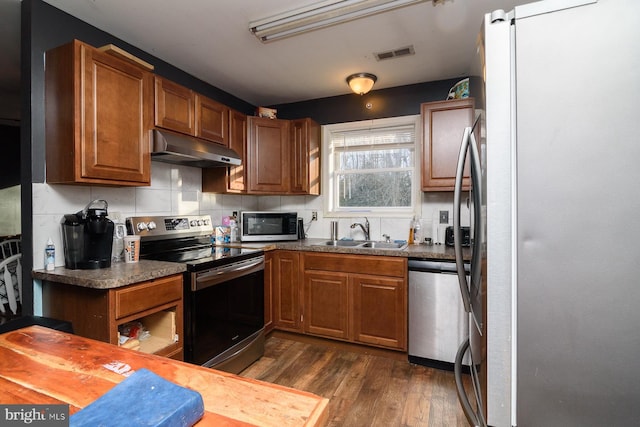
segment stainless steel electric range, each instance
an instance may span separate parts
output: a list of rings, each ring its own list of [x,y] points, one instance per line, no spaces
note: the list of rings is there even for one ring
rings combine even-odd
[[[159,216],[131,217],[126,220],[129,234],[139,235],[141,239],[140,258],[185,263],[187,270],[184,276],[184,305],[185,361],[234,373],[238,373],[264,354],[264,255],[262,250],[216,246],[212,246],[210,237],[214,231],[210,215],[180,215],[168,217]]]

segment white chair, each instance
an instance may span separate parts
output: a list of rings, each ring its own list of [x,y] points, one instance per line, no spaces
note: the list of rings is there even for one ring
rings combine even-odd
[[[8,239],[0,242],[0,250],[2,254],[2,259],[5,259],[11,256],[21,253],[21,239]]]
[[[8,313],[4,304],[8,304],[9,308],[14,315],[18,314],[18,304],[22,299],[22,277],[21,254],[17,254],[8,257],[0,262],[0,314],[4,315]]]

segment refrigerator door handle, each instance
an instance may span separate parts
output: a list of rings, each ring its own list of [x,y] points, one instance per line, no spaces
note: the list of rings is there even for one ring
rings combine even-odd
[[[456,176],[454,190],[453,225],[454,237],[454,247],[457,275],[464,308],[468,314],[471,310],[469,289],[466,276],[462,251],[462,235],[460,225],[460,218],[462,187],[462,182],[466,158],[466,154],[470,143],[471,128],[467,127],[464,131],[459,153],[456,171]]]
[[[482,203],[481,195],[483,194],[481,175],[481,163],[474,131],[475,126],[471,130],[469,135],[470,141],[471,167],[472,191],[474,206],[474,223],[471,268],[471,279],[475,285],[472,289],[480,289],[480,283],[476,283],[481,279],[481,259],[482,231],[484,227],[481,209]]]
[[[454,366],[454,373],[458,398],[469,424],[475,427],[479,427],[480,425],[477,415],[471,405],[463,383],[462,374],[462,362],[464,355],[469,350],[469,340],[468,338],[459,346],[456,356]]]

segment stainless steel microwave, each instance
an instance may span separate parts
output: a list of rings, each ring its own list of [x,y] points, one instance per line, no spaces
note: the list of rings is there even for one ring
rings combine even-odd
[[[298,240],[297,225],[297,212],[280,212],[258,211],[242,211],[240,214],[240,225],[241,241],[257,242],[262,241],[275,241]]]

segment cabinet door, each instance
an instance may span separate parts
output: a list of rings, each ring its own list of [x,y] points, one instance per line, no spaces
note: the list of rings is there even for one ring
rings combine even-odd
[[[461,142],[465,127],[472,126],[474,118],[473,98],[426,103],[421,105],[421,114],[423,125],[422,181],[422,191],[454,191],[457,160]],[[469,163],[467,158],[464,172],[463,187],[468,190],[470,184]]]
[[[187,88],[165,79],[155,76],[155,126],[195,136],[195,96],[194,92]]]
[[[96,179],[134,181],[146,183],[150,182],[150,166],[149,131],[151,127],[151,98],[152,78],[149,72],[89,47],[83,45],[81,91],[84,111],[82,121],[83,139],[82,137],[81,178]]]
[[[346,273],[316,272],[305,272],[304,279],[304,294],[305,298],[303,323],[305,333],[313,334],[331,338],[349,339],[349,309],[350,303],[348,277]]]
[[[290,191],[293,193],[320,195],[320,150],[319,146],[320,134],[320,128],[318,124],[309,118],[306,119],[295,120],[291,122],[291,134],[290,138],[291,142],[291,186]]]
[[[228,124],[229,126],[229,108],[222,104],[199,94],[195,94],[196,110],[196,136],[225,146],[229,146]]]
[[[140,186],[150,184],[150,139],[149,132],[152,126],[153,98],[153,76],[148,71],[131,63],[101,52],[86,44],[76,40],[46,53],[45,91],[47,183],[72,183]]]
[[[248,168],[246,155],[247,133],[247,116],[233,109],[229,109],[229,147],[235,151],[239,155],[242,160],[242,164],[238,166],[231,166],[224,168],[206,168],[202,169],[202,188],[203,192],[225,193],[246,193],[247,171]]]
[[[274,285],[273,289],[274,293],[273,297],[274,305],[274,323],[277,328],[295,331],[302,331],[301,320],[301,305],[300,266],[299,253],[292,251],[277,251],[274,257]]]
[[[229,116],[229,147],[239,154],[242,160],[242,164],[238,166],[233,166],[229,168],[229,181],[228,188],[236,192],[242,192],[246,191],[246,178],[248,166],[246,153],[247,149],[247,116],[235,110],[231,110]]]
[[[258,193],[279,193],[288,192],[290,176],[289,169],[289,144],[288,121],[282,120],[257,117],[249,117],[249,133],[247,162],[249,167],[248,174],[248,191]]]
[[[376,276],[360,275],[350,275],[351,287],[353,294],[353,321],[354,341],[361,343],[387,347],[406,351],[407,307],[406,283],[405,279],[384,278]]]
[[[273,303],[274,270],[273,266],[274,264],[274,251],[265,252],[264,275],[264,314],[265,332],[269,332],[274,328]]]

